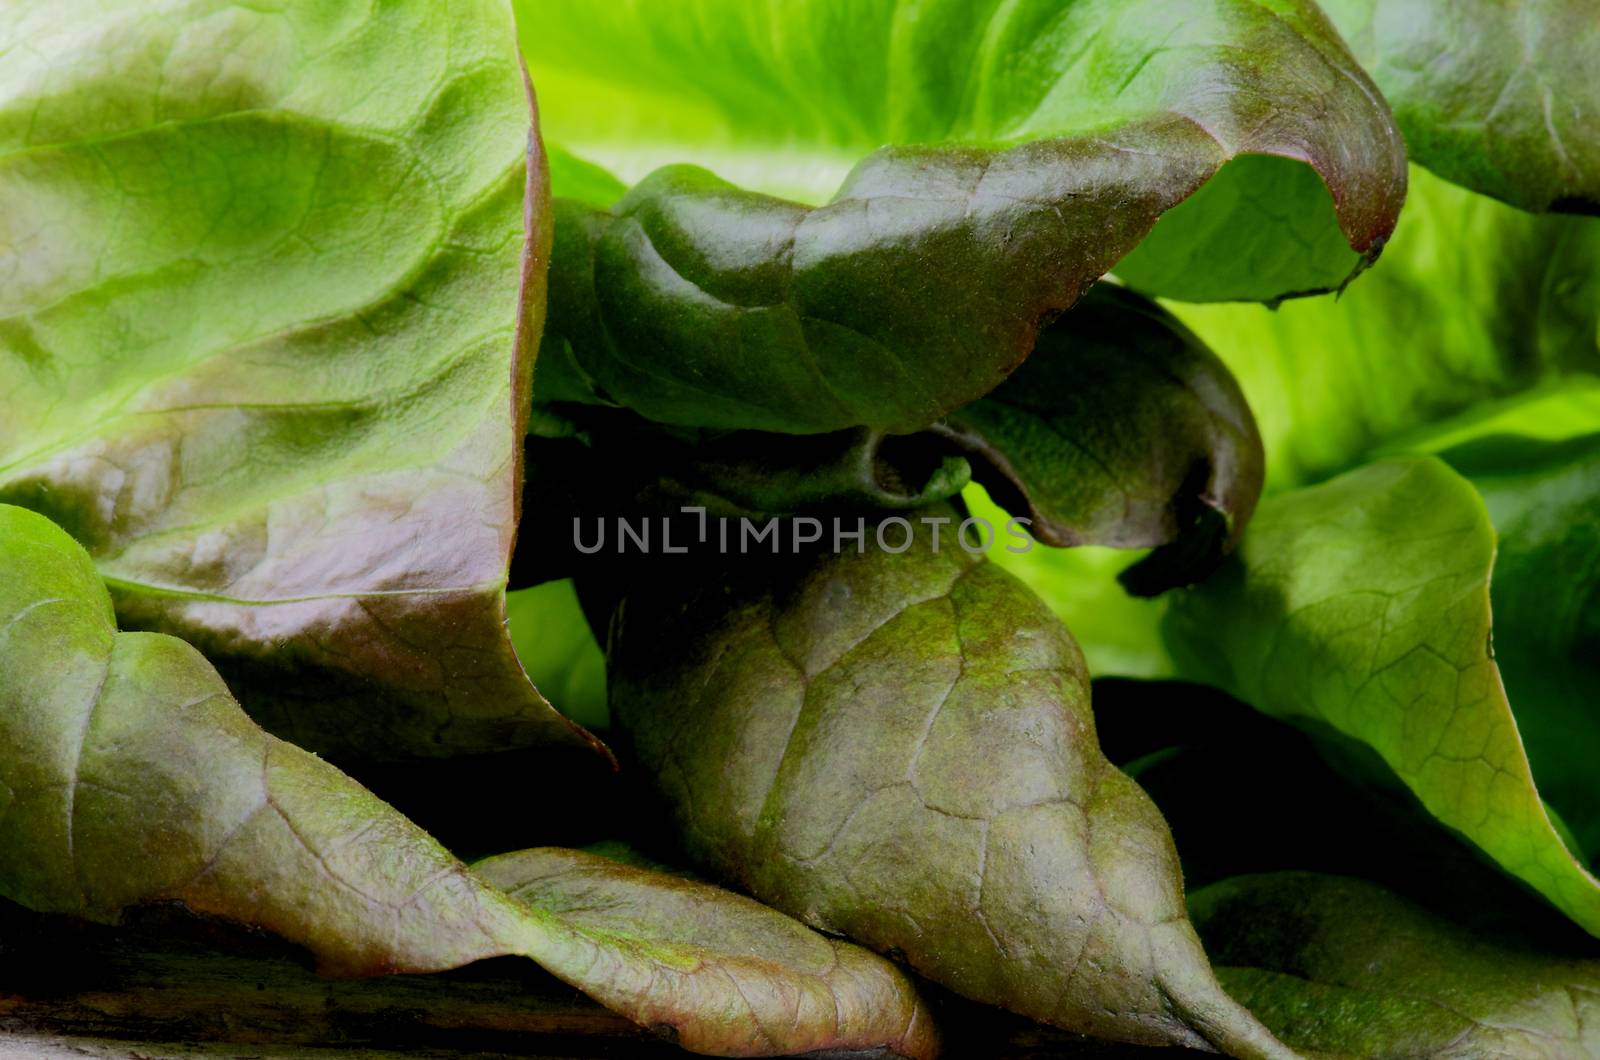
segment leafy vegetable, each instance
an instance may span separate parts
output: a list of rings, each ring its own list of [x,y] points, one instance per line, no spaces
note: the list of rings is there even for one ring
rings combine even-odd
[[[1217,987],[1183,913],[1176,858],[1165,829],[1142,792],[1103,758],[1096,746],[1081,655],[1053,614],[1014,579],[956,546],[951,525],[935,551],[928,523],[918,522],[913,548],[901,554],[844,552],[634,584],[612,620],[608,666],[612,711],[673,812],[690,854],[709,871],[814,925],[903,957],[912,967],[962,994],[1068,1028],[1125,1041],[1219,1047],[1241,1057],[1287,1054]]]
[[[1288,870],[1324,872],[1367,879],[1481,934],[1513,937],[1529,946],[1568,947],[1584,939],[1568,918],[1521,881],[1507,874],[1458,833],[1441,828],[1413,793],[1397,782],[1373,783],[1374,774],[1386,770],[1374,752],[1321,726],[1312,734],[1263,714],[1217,690],[1182,681],[1150,681],[1113,678],[1094,682],[1096,726],[1104,752],[1151,796],[1172,831],[1190,893],[1240,875]]]
[[[557,702],[561,703],[565,714],[587,727],[605,728],[607,719],[603,653],[584,617],[571,581],[561,580],[508,594],[508,627],[518,657],[531,678]]]
[[[689,1049],[730,1054],[883,1047],[905,1056],[931,1056],[936,1041],[909,983],[887,963],[850,945],[826,940],[745,898],[574,852],[535,851],[491,861],[483,871],[521,896],[516,901],[471,873],[414,825],[326,763],[261,731],[245,717],[216,673],[192,647],[166,635],[116,632],[110,599],[87,554],[48,519],[0,504],[0,869],[0,894],[37,909],[111,920],[132,904],[162,900],[267,928],[312,950],[325,971],[349,975],[444,969],[501,954],[523,954],[639,1023],[667,1028]]]
[[[1410,452],[1443,455],[1448,461],[1492,468],[1497,462],[1509,466],[1541,448],[1527,443],[1571,441],[1600,427],[1600,376],[1578,374],[1557,379],[1506,399],[1481,403],[1459,415],[1400,436],[1376,450],[1379,456]],[[1483,462],[1501,442],[1506,443],[1506,461]]]
[[[1600,213],[1600,82],[1593,77],[1594,9],[1584,0],[1548,0],[1538,4],[1509,5],[1487,0],[1324,0],[1323,7],[1393,107],[1412,158],[1449,180],[1529,210]]]
[[[1352,1058],[1461,1057],[1543,1058],[1594,1055],[1600,1045],[1600,960],[1545,951],[1472,933],[1370,883],[1341,877],[1285,873],[1245,877],[1214,885],[1193,895],[1189,906],[1217,961],[1219,977],[1288,1042],[1309,1055]]]
[[[127,625],[181,634],[209,654],[268,727],[316,749],[366,757],[481,750],[582,737],[529,684],[504,633],[503,585],[517,517],[518,460],[530,343],[540,330],[548,233],[543,156],[529,145],[529,106],[507,11],[492,0],[402,1],[375,13],[359,5],[316,3],[263,8],[184,0],[156,5],[80,0],[9,11],[0,29],[0,370],[0,499],[44,511],[90,549]]]
[[[1176,673],[1158,631],[1167,605],[1164,597],[1138,597],[1128,594],[1118,577],[1141,558],[1140,553],[1097,546],[1083,546],[1066,549],[1035,548],[1020,554],[995,549],[989,557],[1039,595],[1066,624],[1083,651],[1090,674],[1154,678],[1171,677]],[[997,524],[1007,516],[978,485],[963,492],[962,498],[973,514]]]
[[[1134,157],[1118,157],[1113,145],[1157,152],[1166,184],[1187,196],[1231,157],[1256,154],[1205,192],[1207,204],[1169,217],[1142,269],[1150,278],[1209,297],[1265,297],[1335,285],[1386,235],[1404,190],[1403,151],[1384,104],[1322,15],[1311,4],[1230,2],[1206,7],[1027,0],[1000,10],[949,0],[907,8],[883,0],[845,5],[816,0],[757,10],[723,0],[695,0],[664,11],[627,4],[519,5],[523,48],[552,113],[551,138],[635,182],[662,165],[694,160],[754,190],[816,203],[834,192],[856,161],[886,144],[969,144],[987,148],[1042,144],[1010,158],[1075,163],[1083,156],[1057,153],[1075,140],[1103,181],[1128,172]],[[1057,203],[1070,169],[1038,178]],[[1304,161],[1326,181],[1333,200],[1310,172],[1281,159]],[[1138,213],[1141,197],[1120,204],[1119,215]],[[1197,259],[1213,266],[1205,275],[1188,268]],[[935,190],[919,181],[919,199]]]
[[[1144,591],[1158,591],[1203,577],[1233,547],[1253,511],[1263,478],[1261,443],[1251,413],[1227,369],[1193,335],[1155,305],[1130,292],[1102,284],[1054,327],[1043,332],[1034,356],[992,394],[960,410],[937,428],[983,457],[993,473],[978,475],[1011,511],[1031,517],[1030,533],[1043,542],[1060,547],[1091,544],[1128,548],[1163,546],[1123,577]]]
[[[1208,582],[1176,600],[1166,619],[1169,641],[1183,672],[1203,677],[1271,715],[1325,724],[1374,750],[1438,820],[1467,836],[1509,872],[1526,881],[1590,932],[1600,935],[1600,887],[1579,853],[1569,849],[1538,792],[1489,643],[1489,580],[1496,540],[1482,501],[1470,484],[1434,457],[1393,458],[1263,503],[1241,551]]]
[[[1335,300],[1302,298],[1272,310],[1254,306],[1167,305],[1225,361],[1244,392],[1265,440],[1268,492],[1322,479],[1360,463],[1371,454],[1437,450],[1495,428],[1485,417],[1495,416],[1506,431],[1560,439],[1600,427],[1600,399],[1589,397],[1600,363],[1600,225],[1584,217],[1533,217],[1452,186],[1418,168],[1413,172],[1407,210],[1379,265]],[[1025,555],[994,555],[1044,597],[1072,628],[1096,675],[1170,676],[1176,671],[1150,630],[1158,623],[1166,603],[1129,600],[1113,580],[1132,560],[1113,553],[1037,549]]]
[[[1241,1],[1157,17],[1149,5],[1017,3],[993,24],[978,6],[950,1],[909,11],[809,2],[758,12],[700,0],[651,14],[651,34],[633,32],[640,15],[627,5],[526,5],[520,9],[523,45],[558,123],[554,139],[637,180],[658,164],[711,159],[761,189],[748,192],[689,165],[656,170],[609,211],[572,202],[559,208],[555,308],[545,346],[547,397],[621,403],[662,422],[811,433],[861,426],[916,430],[992,389],[1030,351],[1040,324],[1070,305],[1113,264],[1134,287],[1193,299],[1269,298],[1339,287],[1387,240],[1405,190],[1403,154],[1385,107],[1321,15],[1307,4],[1270,12]],[[766,193],[794,191],[782,144],[808,149],[836,194],[811,208]],[[731,143],[763,145],[755,171],[716,149]],[[602,202],[609,196],[588,169],[575,176],[573,194]],[[1020,68],[1053,72],[1027,78],[993,76]],[[838,76],[844,55],[860,56],[849,76]],[[836,161],[869,156],[846,175]]]
[[[5,932],[49,912],[108,921],[153,902],[278,934],[334,975],[435,970],[523,955],[645,1028],[701,1053],[932,1058],[941,1040],[904,964],[934,981],[953,1053],[1077,1052],[1085,1036],[1257,1056],[1567,1056],[1599,1052],[1600,815],[1593,770],[1600,744],[1600,274],[1599,218],[1600,99],[1584,61],[1600,51],[1600,20],[1578,0],[1244,0],[676,0],[223,3],[218,0],[69,0],[0,17],[0,894]],[[1215,972],[1183,902],[1183,873],[1210,885],[1192,907],[1223,973]],[[577,723],[621,737],[625,771]],[[544,149],[531,79],[556,142]]]
[[[1247,397],[1265,438],[1269,489],[1315,481],[1359,463],[1371,451],[1489,399],[1509,397],[1576,372],[1600,373],[1600,220],[1566,217],[1534,217],[1449,185],[1421,170],[1413,170],[1408,206],[1380,264],[1337,299],[1293,300],[1273,312],[1250,306],[1171,306],[1175,313],[1226,361]]]
[[[1496,659],[1517,712],[1517,726],[1545,799],[1558,810],[1578,842],[1577,852],[1592,864],[1600,854],[1600,800],[1595,789],[1593,765],[1600,753],[1600,721],[1592,707],[1600,693],[1600,433],[1560,442],[1520,443],[1514,438],[1491,436],[1447,450],[1444,456],[1480,489],[1500,538],[1491,592],[1496,620]],[[1600,414],[1590,422],[1600,427]]]

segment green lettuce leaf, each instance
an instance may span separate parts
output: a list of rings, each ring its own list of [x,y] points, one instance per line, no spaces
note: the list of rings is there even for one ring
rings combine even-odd
[[[1460,414],[1402,434],[1375,450],[1374,457],[1413,453],[1430,453],[1443,456],[1449,462],[1500,470],[1541,449],[1537,443],[1568,442],[1600,428],[1600,376],[1578,374],[1556,378],[1506,399],[1479,403]],[[1483,445],[1483,440],[1498,435],[1507,444],[1502,455],[1495,444]]]
[[[1594,56],[1600,53],[1600,24],[1589,0],[1559,0],[1513,5],[1490,0],[1323,0],[1321,4],[1391,104],[1413,159],[1449,180],[1528,210],[1600,213],[1600,80],[1593,75]]]
[[[1123,548],[1161,547],[1122,577],[1143,596],[1202,578],[1233,547],[1253,511],[1263,480],[1263,452],[1251,412],[1228,370],[1193,334],[1153,303],[1125,289],[1102,284],[1042,336],[1032,357],[992,394],[958,410],[934,429],[981,456],[978,478],[1012,513],[1029,517],[1033,537],[1053,546],[1105,545]]]
[[[662,422],[812,433],[858,426],[913,431],[992,389],[1031,349],[1038,329],[1114,265],[1130,286],[1175,298],[1268,300],[1340,287],[1383,247],[1405,194],[1404,152],[1384,103],[1313,4],[1230,2],[1177,9],[1149,2],[1013,3],[1000,15],[958,0],[918,5],[801,3],[754,9],[724,0],[694,0],[644,14],[631,4],[521,4],[521,42],[545,99],[553,140],[637,183],[616,205],[590,168],[573,174],[572,201],[559,209],[551,325],[544,345],[551,398],[619,402]]]
[[[1479,488],[1499,537],[1491,594],[1495,618],[1495,655],[1517,715],[1518,730],[1545,799],[1560,813],[1580,852],[1592,865],[1600,855],[1600,791],[1596,790],[1594,763],[1600,760],[1600,719],[1593,707],[1600,698],[1600,432],[1564,441],[1529,442],[1515,436],[1489,435],[1440,454]],[[1589,424],[1600,429],[1599,410]]]
[[[1168,217],[1142,270],[1162,282],[1161,295],[1180,285],[1203,297],[1267,297],[1337,285],[1390,228],[1404,189],[1403,150],[1386,105],[1317,7],[1294,1],[1267,6],[1235,0],[1213,5],[1027,0],[998,9],[950,0],[908,7],[883,0],[846,4],[815,0],[754,9],[728,0],[691,0],[662,10],[633,3],[518,4],[523,49],[549,109],[551,139],[635,183],[663,165],[693,161],[755,191],[817,204],[833,194],[859,160],[887,145],[973,145],[993,149],[1022,144],[1076,141],[1085,158],[1045,149],[1034,161],[1093,162],[1105,177],[1130,172],[1112,145],[1157,152],[1186,187],[1160,209],[1169,208],[1236,156],[1252,156],[1206,190],[1204,207]],[[907,188],[922,198],[936,189],[924,184]],[[1058,202],[1065,186],[1047,180]]]
[[[562,707],[567,716],[588,728],[605,728],[608,724],[603,653],[585,618],[571,580],[557,580],[507,594],[508,629],[518,657],[531,679]]]
[[[492,956],[521,954],[638,1023],[665,1029],[692,1051],[745,1055],[882,1047],[907,1057],[931,1056],[936,1041],[909,981],[885,961],[847,944],[830,941],[745,898],[574,852],[538,851],[492,862],[485,871],[521,896],[514,899],[475,876],[416,826],[323,760],[265,733],[245,716],[216,672],[194,648],[168,635],[117,631],[109,595],[87,553],[42,515],[0,504],[0,894],[34,909],[112,921],[130,905],[162,900],[267,929],[310,949],[325,972],[346,975],[438,971]]]
[[[1122,1041],[1220,1048],[1240,1057],[1287,1055],[1246,1012],[1219,990],[1183,912],[1177,858],[1161,819],[1139,788],[1107,762],[1096,746],[1081,655],[1061,623],[1017,580],[955,545],[949,525],[938,548],[921,521],[908,551],[764,558],[759,564],[635,581],[612,618],[608,664],[612,713],[672,813],[689,854],[706,870],[815,926],[890,953],[958,993],[1070,1029]]]
[[[301,4],[264,8],[198,0],[145,3],[77,0],[7,12],[0,31],[0,499],[41,510],[91,549],[125,625],[179,634],[209,653],[263,724],[319,750],[373,756],[479,751],[584,736],[552,710],[523,674],[504,631],[503,587],[517,519],[519,458],[531,339],[540,329],[548,238],[545,177],[508,10],[495,0],[401,1],[377,15],[361,4]]]
[[[602,167],[578,157],[558,145],[548,145],[547,152],[552,184],[560,187],[563,197],[607,209],[626,193],[626,186],[613,175]]]
[[[1253,306],[1169,306],[1231,368],[1256,416],[1266,447],[1269,490],[1314,481],[1357,464],[1375,449],[1491,399],[1515,396],[1576,373],[1600,373],[1600,219],[1531,216],[1413,169],[1408,205],[1380,264],[1336,299],[1289,301],[1274,312]]]
[[[1174,599],[1163,627],[1181,671],[1227,690],[1270,715],[1330,729],[1371,749],[1438,820],[1467,837],[1509,873],[1523,880],[1592,934],[1600,934],[1600,885],[1542,800],[1518,731],[1525,711],[1514,714],[1490,647],[1490,578],[1496,538],[1482,499],[1472,485],[1435,457],[1395,457],[1263,503],[1239,552],[1209,582]],[[1546,586],[1523,580],[1523,592],[1548,592]],[[1524,636],[1537,638],[1547,627],[1542,618]]]
[[[1385,769],[1370,749],[1320,726],[1312,733],[1261,713],[1218,690],[1190,682],[1096,679],[1094,701],[1097,731],[1106,754],[1150,795],[1172,831],[1190,893],[1219,881],[1246,874],[1291,870],[1325,872],[1368,879],[1477,931],[1515,936],[1529,943],[1565,945],[1584,941],[1569,919],[1521,881],[1505,873],[1460,834],[1442,828],[1415,796],[1401,784],[1372,782]]]
[[[1533,217],[1414,169],[1407,207],[1381,262],[1336,299],[1301,299],[1278,307],[1166,305],[1226,363],[1243,391],[1265,442],[1268,492],[1321,480],[1379,453],[1435,451],[1493,428],[1492,417],[1507,431],[1560,439],[1600,427],[1600,220],[1570,217]],[[1096,675],[1169,676],[1175,672],[1158,640],[1149,636],[1166,604],[1129,600],[1120,591],[1114,577],[1133,561],[1125,556],[1073,548],[994,557],[1041,593],[1075,633]]]
[[[1191,913],[1218,965],[1218,977],[1287,1042],[1311,1056],[1373,1060],[1408,1057],[1469,1058],[1495,1057],[1511,1060],[1593,1056],[1600,1051],[1600,960],[1593,955],[1543,951],[1522,941],[1483,937],[1368,882],[1299,872],[1239,877],[1198,891],[1190,900]]]

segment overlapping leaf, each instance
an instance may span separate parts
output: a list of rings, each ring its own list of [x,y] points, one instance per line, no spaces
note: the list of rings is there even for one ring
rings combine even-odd
[[[1371,748],[1437,819],[1465,835],[1507,871],[1527,882],[1591,933],[1600,934],[1600,886],[1541,798],[1490,645],[1489,583],[1496,538],[1482,500],[1472,485],[1434,457],[1406,457],[1379,462],[1328,482],[1265,501],[1240,552],[1207,583],[1175,600],[1165,628],[1182,670],[1224,688],[1272,716],[1322,723]],[[1524,583],[1523,592],[1544,593],[1545,587]]]
[[[1517,712],[1518,729],[1544,797],[1558,811],[1579,845],[1577,852],[1592,865],[1600,855],[1600,795],[1593,766],[1600,757],[1600,718],[1593,707],[1600,695],[1600,434],[1589,434],[1565,441],[1529,442],[1508,435],[1491,435],[1446,451],[1443,455],[1481,491],[1499,537],[1491,594],[1494,607],[1496,659]],[[1600,430],[1600,408],[1594,409],[1591,426]]]
[[[948,526],[937,550],[922,522],[909,552],[802,556],[633,585],[612,620],[608,668],[613,714],[670,806],[689,851],[706,869],[816,926],[896,955],[959,993],[1068,1028],[1126,1041],[1214,1046],[1241,1057],[1286,1055],[1278,1044],[1217,987],[1183,911],[1176,856],[1160,817],[1136,786],[1107,762],[1096,746],[1081,655],[1053,614],[1014,579],[955,545]]]
[[[0,504],[0,894],[36,909],[110,920],[131,904],[165,900],[271,930],[310,949],[325,971],[349,975],[442,970],[490,956],[521,954],[643,1025],[668,1030],[689,1049],[731,1056],[880,1048],[908,1057],[931,1056],[937,1041],[910,983],[888,963],[848,944],[826,940],[771,910],[723,891],[568,851],[535,851],[495,860],[484,871],[521,897],[514,899],[470,872],[416,826],[321,759],[266,734],[245,716],[217,674],[191,646],[162,634],[116,632],[110,599],[87,553],[41,515]]]
[[[1286,1041],[1312,1056],[1358,1060],[1392,1060],[1403,1057],[1470,1058],[1493,1057],[1518,1060],[1592,1056],[1600,1049],[1600,958],[1547,952],[1513,942],[1480,937],[1373,884],[1348,878],[1300,873],[1240,877],[1196,892],[1189,903],[1197,924],[1217,962],[1219,977]]]
[[[91,549],[126,625],[179,633],[209,653],[267,725],[319,749],[366,755],[430,754],[581,738],[530,686],[504,634],[503,586],[516,523],[518,467],[530,339],[540,328],[548,238],[543,159],[529,148],[530,114],[510,13],[495,0],[405,1],[381,9],[341,2],[260,7],[210,0],[78,1],[13,9],[0,22],[0,471],[0,498],[44,511]]]
[[[1567,399],[1600,374],[1600,221],[1573,217],[1534,217],[1450,185],[1421,169],[1414,169],[1406,210],[1380,264],[1336,299],[1295,300],[1276,308],[1167,304],[1228,366],[1246,396],[1265,442],[1268,491],[1314,482],[1359,463],[1375,451],[1434,450],[1491,428],[1485,416],[1516,418],[1503,429],[1553,439],[1600,428],[1598,399]],[[1130,558],[1079,549],[995,557],[1044,596],[1073,629],[1097,675],[1165,676],[1173,672],[1163,649],[1148,633],[1166,605],[1127,600],[1114,582]],[[1497,399],[1503,403],[1488,413],[1480,406]]]
[[[640,183],[610,210],[570,203],[559,220],[554,311],[544,354],[566,397],[616,401],[665,422],[816,433],[856,426],[912,431],[991,390],[1030,350],[1040,324],[1070,305],[1109,268],[1147,292],[1199,299],[1271,298],[1338,287],[1387,240],[1405,191],[1404,153],[1384,104],[1314,5],[1190,5],[1019,2],[994,11],[957,0],[916,6],[813,1],[770,8],[702,0],[644,13],[633,4],[525,4],[519,10],[524,50],[552,113],[554,140]],[[574,167],[573,195],[604,200],[605,190]],[[799,191],[814,207],[774,197]]]
[[[1323,7],[1390,102],[1414,159],[1449,180],[1529,210],[1600,213],[1600,80],[1593,75],[1594,56],[1600,52],[1600,20],[1588,0],[1544,0],[1538,3],[1506,4],[1491,0],[1323,0]]]
[[[860,530],[876,512],[911,510],[952,497],[970,482],[970,465],[949,443],[930,434],[894,436],[863,429],[805,436],[749,431],[704,431],[660,427],[621,409],[604,411],[564,425],[579,436],[527,439],[526,504],[559,513],[555,518],[536,518],[523,525],[512,560],[511,584],[518,588],[557,578],[592,575],[611,581],[624,563],[649,562],[642,557],[712,547],[739,549],[741,519],[764,526],[775,517],[833,514]],[[537,413],[550,418],[558,406],[536,406]]]
[[[1371,452],[1489,400],[1514,396],[1574,373],[1600,374],[1600,219],[1531,216],[1414,169],[1406,210],[1380,264],[1337,299],[1296,300],[1270,312],[1256,306],[1170,306],[1227,364],[1249,400],[1265,440],[1269,488],[1306,483],[1352,467]]]
[[[1042,336],[1031,358],[992,394],[961,409],[935,428],[983,457],[979,479],[1014,512],[1031,517],[1030,531],[1037,539],[1054,546],[1095,545],[1159,549],[1124,577],[1142,592],[1156,592],[1203,577],[1233,547],[1252,514],[1263,480],[1263,453],[1253,417],[1229,371],[1188,330],[1154,304],[1127,290],[1102,284]]]
[[[1505,873],[1459,833],[1440,828],[1413,793],[1392,779],[1372,750],[1321,725],[1312,733],[1261,713],[1218,690],[1189,682],[1099,679],[1094,687],[1097,730],[1108,757],[1135,778],[1156,804],[1174,835],[1190,892],[1240,875],[1291,870],[1350,875],[1373,881],[1481,933],[1516,937],[1529,944],[1582,945],[1585,940],[1568,918],[1519,880]]]
[[[971,459],[983,484],[1042,541],[1053,546],[1098,545],[1159,550],[1123,579],[1146,594],[1200,579],[1233,547],[1253,511],[1262,480],[1262,446],[1249,409],[1226,367],[1185,328],[1152,301],[1122,287],[1103,285],[1040,334],[1039,349],[996,391],[913,435],[894,435],[863,429],[807,436],[662,427],[623,410],[597,410],[558,402],[537,404],[543,434],[581,434],[585,441],[529,439],[530,495],[557,493],[584,524],[632,510],[635,518],[677,513],[687,504],[724,516],[910,510],[948,498],[967,483]],[[535,525],[519,544],[514,578],[537,578],[551,557],[571,551],[569,527]],[[677,535],[680,542],[704,531],[691,527]],[[598,542],[605,531],[597,521],[589,540]]]
[[[772,1055],[811,1051],[879,1048],[894,1056],[925,1057],[937,1052],[938,1034],[907,978],[881,959],[847,942],[823,936],[757,902],[701,882],[585,852],[547,848],[496,857],[476,864],[473,871],[519,900],[610,946],[589,946],[595,963],[586,978],[621,980],[617,997],[625,1002],[628,990],[650,991],[657,1007],[642,1023],[673,1027],[680,1043],[727,1055]],[[679,983],[667,985],[646,978],[660,973],[651,965],[679,971]],[[708,1028],[683,1027],[685,1010],[707,1019]],[[589,988],[600,1000],[615,1004],[605,993]]]
[[[571,581],[554,581],[508,594],[507,609],[508,629],[519,659],[533,681],[561,706],[565,715],[588,727],[605,728],[607,720],[603,654],[581,610]]]

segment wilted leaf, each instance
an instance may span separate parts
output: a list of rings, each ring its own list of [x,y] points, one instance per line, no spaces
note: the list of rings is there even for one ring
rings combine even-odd
[[[992,497],[1016,514],[1030,516],[1033,537],[1053,546],[1104,545],[1125,548],[1161,547],[1122,577],[1144,595],[1203,578],[1235,544],[1254,509],[1264,476],[1261,443],[1251,412],[1227,368],[1194,335],[1154,303],[1123,289],[1103,284],[1041,336],[1030,359],[989,396],[960,409],[936,428],[983,458],[978,475]]]
[[[957,547],[947,526],[937,552],[923,523],[909,552],[802,556],[633,585],[613,618],[608,665],[613,714],[673,811],[688,851],[709,871],[811,924],[904,958],[912,967],[960,993],[1074,1030],[1125,1041],[1219,1047],[1239,1056],[1285,1055],[1281,1047],[1217,987],[1183,911],[1176,857],[1163,823],[1141,791],[1103,758],[1096,745],[1081,654],[1047,607],[1007,574]]]
[[[0,498],[44,512],[90,548],[126,625],[180,634],[208,652],[264,725],[318,749],[370,756],[477,751],[580,737],[527,682],[504,632],[503,586],[515,528],[530,339],[540,328],[549,233],[543,157],[529,148],[530,111],[510,14],[497,0],[403,1],[376,11],[356,2],[244,6],[212,0],[77,0],[10,9],[0,27]]]
[[[38,910],[111,920],[129,905],[163,900],[268,929],[310,949],[326,972],[351,975],[442,970],[494,955],[521,954],[647,1027],[667,1028],[688,1049],[736,1056],[881,1046],[911,1057],[932,1055],[935,1039],[908,981],[886,962],[854,947],[829,941],[744,898],[572,852],[541,851],[497,860],[487,869],[495,879],[518,886],[521,902],[482,882],[416,826],[321,759],[264,733],[244,715],[215,671],[190,645],[162,634],[117,633],[109,597],[86,553],[43,516],[0,504],[0,894]]]
[[[1489,583],[1496,536],[1474,486],[1432,456],[1384,460],[1336,479],[1264,501],[1239,552],[1206,583],[1177,597],[1167,615],[1166,631],[1182,672],[1217,685],[1273,716],[1322,724],[1371,748],[1437,819],[1468,837],[1507,871],[1527,882],[1591,933],[1600,934],[1600,887],[1579,851],[1570,850],[1539,794],[1490,645]]]
[[[1192,896],[1190,907],[1225,984],[1289,1044],[1315,1057],[1385,1060],[1414,1057],[1548,1060],[1557,1057],[1588,1057],[1600,1052],[1600,958],[1541,951],[1529,945],[1481,937],[1369,882],[1300,872],[1241,877],[1210,886]]]

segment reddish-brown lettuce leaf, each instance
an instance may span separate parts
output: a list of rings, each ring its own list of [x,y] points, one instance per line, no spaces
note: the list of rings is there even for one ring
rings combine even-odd
[[[609,675],[613,715],[669,805],[689,851],[705,869],[808,923],[892,954],[959,993],[1070,1029],[1130,1042],[1216,1047],[1240,1056],[1285,1056],[1287,1052],[1218,987],[1183,910],[1177,859],[1163,821],[1141,790],[1103,758],[1096,744],[1081,654],[1049,609],[1008,574],[957,547],[947,526],[937,553],[923,524],[909,552],[728,559],[729,568],[633,583],[612,620]]]
[[[112,921],[130,905],[164,900],[269,930],[308,948],[325,972],[346,975],[436,971],[499,955],[523,955],[637,1022],[665,1031],[690,1050],[733,1056],[880,1048],[911,1059],[932,1056],[938,1040],[906,976],[882,959],[844,943],[830,941],[774,911],[710,887],[572,852],[536,851],[495,860],[484,871],[519,895],[513,898],[470,871],[410,821],[323,760],[264,732],[243,713],[216,672],[192,646],[164,634],[116,632],[110,598],[85,551],[44,517],[0,504],[0,894],[34,909]]]
[[[549,106],[552,139],[637,183],[619,200],[591,168],[563,165],[551,313],[540,386],[552,398],[621,403],[664,423],[816,433],[861,426],[914,431],[993,389],[1032,349],[1039,329],[1109,270],[1145,293],[1196,300],[1266,300],[1338,288],[1379,254],[1406,194],[1405,152],[1386,104],[1314,3],[1169,4],[1155,0],[1025,0],[996,7],[961,0],[809,2],[753,7],[738,0],[685,0],[667,6],[525,3],[518,8],[523,47]]]

